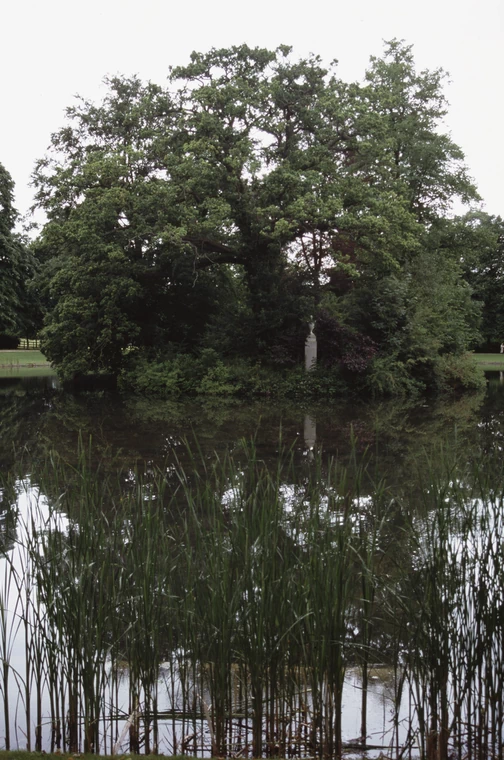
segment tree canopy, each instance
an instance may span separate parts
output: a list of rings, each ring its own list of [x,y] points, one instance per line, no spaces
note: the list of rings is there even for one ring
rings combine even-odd
[[[345,83],[338,77],[336,63],[326,67],[317,56],[294,60],[290,47],[282,46],[273,51],[245,46],[193,54],[187,66],[172,69],[167,88],[137,78],[113,77],[106,80],[108,92],[100,105],[84,100],[67,109],[66,125],[53,136],[49,154],[36,165],[37,202],[48,216],[35,248],[42,266],[40,285],[48,308],[43,347],[65,374],[88,369],[119,371],[128,347],[192,350],[206,346],[225,352],[260,357],[268,361],[294,359],[289,340],[301,347],[306,321],[311,314],[333,320],[333,339],[337,334],[376,351],[364,351],[369,360],[376,355],[394,356],[397,361],[423,361],[430,355],[465,347],[476,329],[470,294],[455,258],[436,247],[432,231],[449,210],[454,198],[467,202],[478,197],[463,162],[463,153],[441,129],[447,105],[442,91],[444,72],[416,71],[411,47],[393,40],[380,58],[372,58],[363,84]],[[439,267],[442,281],[454,295],[446,306],[456,335],[446,338],[445,316],[426,304],[433,291],[419,285],[426,272]],[[422,314],[431,308],[439,315],[428,320]]]

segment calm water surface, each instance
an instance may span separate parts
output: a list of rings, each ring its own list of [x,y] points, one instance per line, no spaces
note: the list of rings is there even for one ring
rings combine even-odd
[[[52,449],[71,462],[77,455],[79,443],[92,441],[93,457],[128,467],[162,466],[176,454],[183,462],[188,460],[184,453],[186,446],[199,447],[203,456],[209,458],[226,450],[238,452],[242,441],[253,439],[259,455],[270,463],[277,459],[279,448],[292,448],[296,462],[310,464],[312,450],[322,451],[324,458],[335,457],[346,463],[353,447],[359,456],[365,455],[380,476],[399,486],[410,481],[421,460],[442,446],[467,452],[500,446],[504,435],[504,378],[498,373],[490,373],[486,394],[467,395],[454,399],[427,399],[416,403],[399,400],[363,403],[300,404],[210,399],[183,401],[161,401],[138,397],[124,398],[115,395],[82,393],[73,395],[60,390],[53,374],[20,377],[12,373],[7,377],[0,377],[0,470],[22,478],[28,469],[36,476],[36,466]]]

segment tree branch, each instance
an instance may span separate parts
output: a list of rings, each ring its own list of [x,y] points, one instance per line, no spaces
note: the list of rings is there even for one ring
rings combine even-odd
[[[237,251],[222,243],[206,238],[195,238],[187,237],[183,240],[192,245],[198,257],[195,266],[199,269],[222,264],[238,264],[243,263],[243,258]]]

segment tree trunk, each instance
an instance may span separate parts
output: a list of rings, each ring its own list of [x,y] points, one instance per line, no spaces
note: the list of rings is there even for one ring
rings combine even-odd
[[[284,312],[282,304],[286,296],[285,283],[282,276],[284,270],[281,251],[279,247],[263,244],[255,247],[249,252],[245,259],[246,280],[249,291],[250,304],[254,320],[253,328],[255,341],[259,346],[270,343],[273,336],[283,320]]]

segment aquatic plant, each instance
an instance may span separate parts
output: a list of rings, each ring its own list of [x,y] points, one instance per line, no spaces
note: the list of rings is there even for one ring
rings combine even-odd
[[[175,454],[165,468],[95,468],[93,450],[82,446],[76,465],[51,456],[37,475],[40,486],[17,483],[21,495],[15,544],[5,541],[0,592],[0,691],[2,696],[5,748],[24,741],[27,748],[95,752],[119,751],[127,740],[133,752],[226,756],[340,757],[346,748],[342,719],[346,672],[351,667],[359,667],[362,687],[360,733],[352,745],[364,751],[370,742],[367,709],[371,668],[380,661],[394,673],[388,755],[402,757],[406,751],[428,759],[502,757],[504,652],[503,493],[502,462],[492,455],[470,463],[455,460],[448,451],[419,468],[420,476],[409,501],[399,500],[355,452],[345,464],[319,455],[299,466],[293,451],[280,443],[276,467],[266,466],[253,442],[243,442],[240,451],[210,458],[196,446],[184,453],[184,467]],[[24,649],[23,667],[11,655],[21,641]]]

